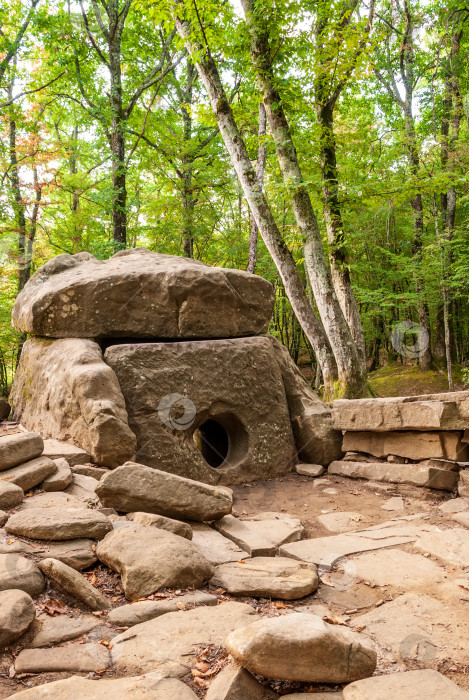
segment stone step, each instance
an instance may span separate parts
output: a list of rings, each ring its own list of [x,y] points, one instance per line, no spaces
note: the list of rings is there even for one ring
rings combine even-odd
[[[337,475],[346,477],[371,480],[380,482],[399,483],[447,491],[452,491],[458,480],[458,474],[452,471],[414,464],[393,464],[386,462],[369,463],[344,461],[334,461],[328,468],[329,474]]]
[[[379,458],[386,457],[390,455],[419,461],[426,459],[444,459],[459,462],[467,461],[469,457],[469,446],[461,440],[461,431],[453,431],[424,432],[406,431],[377,432],[367,431],[353,431],[349,430],[343,435],[343,452],[354,452],[367,453]]]

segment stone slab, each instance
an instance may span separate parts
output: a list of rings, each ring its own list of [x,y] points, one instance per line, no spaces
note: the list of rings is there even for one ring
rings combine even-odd
[[[191,523],[193,536],[191,541],[198,546],[206,558],[212,565],[216,566],[224,563],[237,561],[241,559],[249,558],[249,554],[231,540],[225,537],[215,529],[203,523]]]
[[[0,435],[0,470],[2,471],[11,468],[40,456],[42,453],[44,445],[42,437],[38,434],[33,432],[20,431],[12,434]]]
[[[283,544],[300,540],[304,530],[299,519],[281,512],[264,512],[249,517],[236,518],[230,514],[215,522],[216,529],[252,556],[275,556],[279,547]]]
[[[432,588],[445,577],[445,570],[430,559],[418,554],[414,554],[398,549],[391,548],[361,554],[356,556],[349,562],[356,577],[375,585],[382,587],[389,585],[406,591],[416,589],[427,589]]]
[[[322,514],[317,516],[317,520],[330,532],[339,533],[362,529],[369,519],[367,517],[355,512],[342,512],[334,512]]]
[[[44,446],[43,455],[48,457],[53,460],[63,458],[67,461],[70,467],[87,463],[92,459],[90,453],[85,450],[70,443],[54,439],[44,439]]]
[[[73,617],[69,615],[60,615],[52,617],[42,612],[36,619],[36,626],[38,630],[30,644],[30,648],[46,647],[65,642],[77,638],[102,624],[98,618],[92,615],[84,615],[77,617]]]
[[[57,472],[57,467],[56,463],[47,457],[42,456],[10,469],[0,472],[0,479],[16,485],[23,489],[23,491],[27,491],[42,483],[47,478]]]
[[[393,697],[402,700],[427,700],[432,697],[441,697],[450,700],[469,700],[469,693],[435,670],[425,669],[397,673],[360,680],[346,686],[343,691],[343,700],[388,700]]]
[[[295,470],[298,474],[311,477],[319,477],[323,475],[325,471],[325,469],[322,465],[310,464],[301,463],[296,465]]]
[[[63,671],[74,672],[97,672],[105,670],[110,664],[109,653],[105,646],[98,644],[84,644],[50,648],[24,649],[19,654],[15,661],[15,667],[16,673],[29,673]]]
[[[442,532],[434,532],[428,533],[422,537],[415,543],[414,548],[418,551],[430,554],[434,556],[449,565],[464,568],[469,566],[469,530],[462,528],[455,528],[446,530]]]
[[[362,462],[337,461],[329,465],[328,473],[351,478],[366,479],[391,483],[399,483],[448,491],[452,491],[458,481],[458,474],[455,472],[437,469],[430,467],[422,467],[417,464],[391,464],[387,462],[366,463]]]
[[[154,601],[149,600],[139,601],[118,607],[110,611],[107,617],[108,622],[119,627],[130,627],[178,610],[188,610],[202,605],[215,606],[218,604],[218,598],[215,596],[202,591],[195,591],[190,593],[166,599]]]
[[[390,455],[417,460],[423,460],[431,458],[458,461],[467,461],[469,457],[469,449],[467,444],[461,442],[461,431],[421,432],[403,431],[381,432],[369,432],[346,431],[343,438],[343,451],[365,452],[379,458],[386,457]]]

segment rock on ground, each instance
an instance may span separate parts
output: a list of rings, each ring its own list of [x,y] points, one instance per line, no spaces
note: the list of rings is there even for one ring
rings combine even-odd
[[[14,484],[3,481],[0,478],[0,509],[8,510],[17,506],[22,503],[24,497],[24,493],[22,488]]]
[[[158,514],[172,518],[202,521],[218,519],[231,512],[233,498],[231,489],[221,486],[213,486],[131,462],[126,463],[103,477],[95,491],[104,506],[113,507],[120,512],[131,512],[140,511]]]
[[[227,515],[215,523],[216,529],[252,556],[275,556],[280,545],[300,540],[305,531],[299,519],[281,512],[263,512],[249,517],[237,518]]]
[[[461,441],[461,433],[457,431],[424,432],[410,431],[376,432],[363,432],[349,431],[345,432],[343,440],[343,451],[365,452],[379,458],[391,455],[420,461],[431,458],[459,461],[469,461],[469,447]]]
[[[426,584],[431,588],[444,578],[445,570],[429,559],[417,554],[409,553],[399,549],[384,549],[359,555],[348,561],[357,579],[362,579],[375,585],[382,586],[390,585],[397,588],[402,588],[406,590],[421,589]]]
[[[6,420],[9,416],[11,411],[11,407],[7,400],[0,398],[0,421],[2,421]]]
[[[152,467],[208,483],[232,484],[278,476],[289,472],[296,462],[296,452],[282,377],[269,339],[264,336],[246,338],[114,345],[107,348],[104,358],[117,375],[129,414],[129,425],[137,437],[136,461]]]
[[[45,479],[41,487],[46,492],[62,491],[70,485],[72,481],[72,472],[68,463],[64,458],[57,458],[54,462],[58,470],[52,475]]]
[[[337,461],[330,464],[328,470],[329,474],[353,478],[368,479],[381,482],[409,484],[424,487],[448,491],[452,491],[458,481],[458,476],[456,472],[413,464],[392,464],[384,462],[369,463],[344,461]]]
[[[149,513],[139,512],[127,514],[127,519],[134,522],[134,523],[146,526],[151,526],[162,529],[190,540],[192,540],[193,534],[191,526],[189,524],[163,516]]]
[[[370,642],[357,634],[326,623],[317,616],[306,613],[293,613],[289,615],[272,618],[265,618],[233,632],[226,638],[226,647],[236,661],[252,672],[268,678],[308,682],[343,683],[371,676],[375,670],[377,658],[376,653]]]
[[[22,590],[0,590],[0,646],[3,647],[7,646],[21,637],[28,629],[35,618],[36,614],[34,603],[30,595]]]
[[[215,607],[198,607],[193,610],[170,613],[135,626],[113,639],[111,653],[113,663],[117,671],[124,670],[129,673],[138,673],[156,670],[172,676],[185,676],[195,664],[197,653],[208,645],[223,646],[227,635],[234,629],[245,626],[256,619],[257,615],[251,606],[235,602],[225,602]]]
[[[366,518],[359,513],[353,512],[341,512],[339,511],[318,515],[317,519],[328,531],[339,533],[361,529],[366,522]]]
[[[86,510],[89,506],[81,501],[77,498],[63,492],[49,492],[45,493],[35,493],[29,496],[23,502],[18,510],[24,510],[34,508],[38,509],[63,507],[65,508],[84,509]]]
[[[162,588],[172,588],[199,587],[213,575],[213,568],[196,546],[184,538],[156,528],[128,523],[127,527],[120,528],[107,535],[99,544],[96,551],[98,558],[109,567],[121,574],[122,583],[126,596],[132,600],[152,594]]]
[[[49,261],[34,274],[17,297],[12,314],[13,325],[19,330],[39,336],[61,338],[116,337],[169,338],[211,338],[245,336],[266,332],[273,310],[273,287],[267,280],[240,270],[212,267],[197,260],[151,252],[143,247],[118,252],[106,261],[98,260],[89,253],[73,255],[62,254]]]
[[[446,700],[469,700],[469,693],[435,670],[426,669],[424,670],[417,670],[374,677],[357,681],[345,687],[343,693],[343,700],[388,700],[392,698],[407,700],[427,700],[432,697],[440,697]]]
[[[74,474],[76,474],[91,477],[99,481],[101,477],[108,473],[110,469],[98,467],[87,464],[79,464],[70,468]]]
[[[15,661],[16,674],[25,673],[52,672],[57,671],[80,672],[99,672],[105,670],[110,664],[109,653],[105,646],[98,644],[83,644],[49,648],[24,649],[20,652]]]
[[[85,464],[90,461],[91,455],[85,450],[73,444],[54,439],[45,439],[43,455],[48,457],[53,460],[62,458],[66,459],[67,463],[72,467],[76,465]]]
[[[11,392],[11,399],[15,407],[15,414],[25,426],[40,433],[46,438],[61,439],[75,444],[91,454],[93,460],[106,466],[114,467],[133,457],[137,440],[128,425],[124,398],[114,372],[104,361],[99,345],[91,340],[74,338],[52,341],[30,337],[24,344]]]
[[[30,644],[31,648],[46,647],[65,642],[76,638],[90,631],[103,623],[98,618],[92,615],[84,615],[77,617],[73,617],[66,615],[50,616],[42,612],[36,619],[38,630]]]
[[[86,509],[50,507],[42,509],[34,508],[23,510],[12,515],[7,522],[5,528],[10,533],[35,539],[63,541],[81,538],[101,539],[112,530],[111,521],[104,515],[95,510]]]
[[[50,476],[56,473],[57,467],[55,463],[47,457],[42,456],[10,469],[0,472],[0,478],[10,483],[17,485],[25,491],[33,488],[38,485]]]
[[[250,559],[223,564],[216,568],[215,573],[210,582],[211,587],[217,588],[221,587],[233,595],[280,598],[286,600],[292,600],[301,598],[311,594],[318,588],[317,568],[313,565],[282,557],[255,557]]]
[[[128,700],[134,698],[140,700],[197,700],[197,697],[189,687],[179,680],[172,678],[165,678],[157,673],[150,673],[143,676],[116,679],[90,680],[77,676],[45,684],[17,693],[17,700],[76,700],[81,697],[90,700]]]
[[[45,587],[44,579],[39,569],[34,562],[27,558],[15,553],[9,553],[7,554],[0,554],[0,590],[17,589],[24,591],[33,597],[41,593]]]
[[[94,611],[106,610],[110,608],[110,603],[104,595],[88,582],[84,576],[75,570],[58,560],[50,558],[46,558],[39,563],[39,566],[42,571],[50,580],[68,593],[82,602],[90,609]]]
[[[44,551],[37,552],[39,559],[50,558],[56,559],[77,570],[87,569],[98,560],[95,551],[95,544],[93,540],[87,539],[78,539],[61,542],[49,542],[44,545]]]
[[[459,477],[458,492],[460,497],[469,497],[469,469],[464,469],[460,471]]]
[[[296,465],[295,470],[298,474],[307,476],[312,477],[319,477],[323,475],[325,471],[324,467],[320,465],[312,464],[308,464],[302,463]]]
[[[469,500],[464,498],[452,498],[439,505],[439,510],[445,513],[458,513],[469,510]]]
[[[129,627],[155,618],[168,613],[189,609],[203,605],[214,606],[218,605],[218,600],[216,596],[200,591],[194,592],[164,600],[152,601],[148,600],[144,601],[140,601],[115,608],[108,613],[107,620],[112,624],[119,627]]]
[[[36,458],[42,454],[44,445],[42,437],[38,434],[33,432],[19,432],[17,433],[4,435],[0,436],[0,470],[2,471]]]
[[[417,551],[428,553],[436,557],[445,563],[453,566],[465,568],[469,566],[469,533],[466,529],[460,528],[455,528],[446,530],[442,532],[431,532],[418,539],[414,546]]]
[[[206,696],[206,700],[278,700],[278,695],[270,690],[264,687],[245,669],[230,664],[221,671],[211,683]]]
[[[211,527],[203,523],[192,523],[193,543],[197,545],[210,563],[215,566],[228,562],[249,558],[249,554],[235,544],[232,540],[228,539]]]

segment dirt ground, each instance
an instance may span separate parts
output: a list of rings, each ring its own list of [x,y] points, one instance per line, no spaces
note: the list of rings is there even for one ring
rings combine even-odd
[[[378,657],[377,674],[420,668],[435,668],[464,688],[469,690],[469,581],[465,587],[463,570],[448,566],[430,556],[420,555],[427,562],[434,562],[439,572],[438,582],[431,578],[418,582],[406,581],[403,570],[403,585],[389,584],[378,585],[357,575],[344,579],[344,561],[338,563],[331,572],[323,572],[318,592],[304,599],[286,603],[264,599],[240,598],[267,615],[287,614],[292,609],[298,610],[305,608],[322,616],[326,621],[357,629],[377,643]],[[397,518],[417,517],[411,521],[436,526],[441,530],[460,526],[438,507],[451,495],[408,486],[382,485],[327,475],[317,479],[292,474],[278,479],[235,487],[235,514],[244,517],[263,511],[276,511],[288,513],[299,518],[306,529],[305,539],[335,535],[317,520],[317,516],[329,513],[353,512],[354,529],[365,528]],[[406,636],[396,649],[392,638],[387,642],[375,637],[376,624],[361,623],[359,617],[380,609],[387,624],[392,626],[393,609],[385,607],[410,592],[419,600],[434,601],[438,608],[433,621],[422,623],[422,635],[416,639],[414,633]],[[22,689],[72,675],[63,673],[13,675],[12,662],[21,649],[27,647],[33,632],[29,632],[15,649],[8,649],[0,658],[0,698],[7,698]],[[97,588],[111,596],[116,606],[126,603],[119,578],[98,565],[89,574]],[[86,613],[64,594],[48,588],[38,601],[42,609],[60,614],[60,606],[76,615]],[[293,692],[314,692],[341,689],[335,686],[321,686],[313,684],[275,683],[263,681],[282,695]],[[107,644],[118,632],[103,622],[103,626],[80,638],[78,642],[97,641]],[[391,496],[402,495],[404,509],[396,512],[382,509]],[[205,694],[204,688],[194,685],[192,677],[184,678],[202,699]],[[85,674],[89,678],[115,678],[112,669],[100,674]],[[211,650],[214,664],[224,659],[223,650]],[[415,554],[413,544],[404,544],[396,549]],[[221,599],[230,598],[220,591]],[[349,558],[353,563],[360,554]],[[77,644],[76,639],[66,644]],[[408,609],[411,617],[415,611]]]

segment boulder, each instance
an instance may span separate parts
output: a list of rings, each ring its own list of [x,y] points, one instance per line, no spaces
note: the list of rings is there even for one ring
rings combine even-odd
[[[343,689],[343,700],[389,700],[389,698],[396,698],[412,700],[427,700],[431,697],[441,696],[448,700],[469,700],[469,692],[461,688],[437,671],[429,669],[424,669],[391,674],[368,678],[351,683]]]
[[[49,541],[44,547],[45,551],[37,552],[39,559],[50,558],[56,559],[77,570],[87,569],[94,564],[97,560],[94,541],[89,539],[78,539],[74,540],[53,542]]]
[[[295,470],[297,474],[312,477],[319,477],[323,475],[326,469],[323,466],[314,464],[307,464],[301,463],[296,465]]]
[[[109,665],[109,653],[105,646],[98,644],[83,644],[81,645],[73,645],[51,648],[22,649],[15,661],[15,670],[17,674],[26,673],[55,672],[63,671],[70,672],[103,672]]]
[[[107,348],[104,358],[117,375],[129,415],[129,425],[137,438],[136,461],[152,467],[208,483],[233,484],[251,480],[278,476],[289,472],[296,461],[295,448],[283,381],[269,337],[260,337],[190,342],[170,342],[114,345]]]
[[[47,438],[60,439],[73,443],[90,453],[95,461],[114,468],[132,457],[135,451],[136,439],[128,425],[124,399],[114,372],[103,360],[101,349],[91,340],[73,338],[54,341],[29,337],[24,345],[12,388],[11,396],[16,418],[31,430],[36,430]]]
[[[138,673],[156,670],[171,676],[185,676],[197,662],[197,655],[209,645],[224,646],[227,635],[233,630],[247,625],[258,617],[251,605],[235,602],[225,602],[220,605],[173,612],[134,626],[113,639],[111,653],[112,661],[117,672]]]
[[[4,647],[9,645],[21,637],[28,629],[35,618],[36,614],[34,603],[30,595],[22,590],[13,589],[0,591],[0,647]]]
[[[192,541],[193,534],[191,526],[189,524],[163,516],[144,512],[127,513],[127,519],[137,524],[159,528],[180,536]]]
[[[280,545],[300,540],[305,531],[299,519],[285,513],[277,512],[262,512],[249,517],[236,518],[228,514],[214,524],[216,529],[252,556],[275,556]]]
[[[24,496],[23,489],[15,484],[6,482],[0,479],[0,509],[8,510],[17,506],[22,503]]]
[[[96,493],[96,489],[100,481],[92,477],[74,473],[72,476],[72,480],[70,484],[66,489],[66,493],[75,497],[82,501],[91,505],[99,504],[99,499]]]
[[[38,434],[33,432],[21,432],[3,435],[0,436],[0,471],[6,470],[38,457],[42,454],[44,445],[42,437]]]
[[[72,472],[68,463],[64,458],[59,458],[53,461],[57,468],[57,471],[46,479],[44,481],[40,487],[46,492],[61,491],[67,488],[72,482]]]
[[[70,595],[86,605],[91,610],[96,611],[105,610],[110,608],[110,603],[104,595],[88,582],[84,576],[57,559],[47,558],[40,561],[39,566],[43,573],[55,584],[65,591]]]
[[[6,399],[0,398],[0,421],[2,421],[7,420],[10,414],[11,410],[11,409],[10,405]]]
[[[240,668],[230,663],[215,678],[212,682],[209,688],[206,696],[206,700],[277,700],[279,696],[275,693],[261,685],[246,669]]]
[[[325,623],[320,617],[306,613],[293,613],[283,616],[259,620],[243,628],[235,630],[226,638],[226,647],[236,661],[252,672],[273,679],[309,682],[336,683],[349,682],[371,676],[375,670],[377,658],[375,650],[367,639],[346,629]]]
[[[350,451],[365,452],[380,458],[393,455],[418,461],[428,459],[442,459],[456,461],[469,461],[469,446],[461,441],[461,432],[457,431],[424,432],[408,431],[380,432],[364,432],[348,431],[344,434],[342,447],[345,452]]]
[[[107,535],[99,544],[96,551],[98,558],[109,567],[121,574],[123,588],[127,597],[133,600],[150,595],[162,588],[172,588],[199,587],[213,575],[213,569],[197,547],[186,539],[160,529],[128,523],[127,527],[120,528]]]
[[[17,297],[12,314],[13,326],[23,332],[45,337],[62,338],[74,337],[211,338],[245,336],[266,332],[273,310],[273,287],[266,279],[239,270],[211,267],[197,260],[151,252],[143,247],[119,252],[106,261],[98,260],[89,254],[68,255],[62,254],[49,261],[34,274]]]
[[[317,590],[318,586],[317,570],[314,565],[282,557],[255,557],[243,561],[226,563],[216,567],[214,575],[210,581],[210,586],[216,588],[221,587],[231,594],[235,595],[274,598],[280,598],[286,600],[294,600],[307,596]]]
[[[43,592],[45,585],[44,578],[39,569],[34,562],[27,558],[15,553],[10,553],[6,554],[0,554],[0,591],[15,589],[23,591],[31,596],[35,596]]]
[[[17,693],[17,700],[76,700],[81,697],[91,700],[106,700],[110,697],[114,700],[129,700],[129,698],[138,698],[138,700],[197,700],[197,697],[187,685],[175,678],[166,678],[157,673],[150,673],[143,676],[126,678],[99,680],[89,680],[81,676],[75,676],[66,679],[43,684]]]
[[[12,515],[7,522],[5,528],[10,533],[34,539],[61,541],[82,538],[100,539],[113,529],[111,521],[104,515],[95,510],[59,507],[52,507],[48,508],[31,508],[20,511]]]
[[[219,603],[216,596],[200,591],[195,592],[166,599],[154,601],[149,600],[139,601],[118,607],[110,611],[107,617],[108,622],[119,627],[130,627],[166,614],[180,610],[191,609],[203,605],[215,606]]]
[[[63,615],[51,616],[45,613],[41,613],[36,620],[38,630],[29,646],[33,648],[46,647],[56,644],[61,644],[70,640],[75,639],[103,624],[98,618],[92,615],[85,615],[77,617],[73,617],[69,615]]]
[[[13,468],[0,472],[0,479],[19,486],[23,491],[27,491],[38,485],[50,476],[56,473],[57,467],[55,463],[47,457],[41,456]]]
[[[273,337],[269,335],[283,379],[298,457],[302,462],[327,466],[331,461],[340,459],[342,452],[342,435],[333,425],[331,417],[331,409],[320,400],[305,380],[298,368],[291,358],[285,346]]]
[[[102,478],[96,490],[98,496],[104,506],[112,507],[121,512],[131,512],[140,511],[162,515],[167,517],[203,521],[218,519],[231,512],[232,506],[232,490],[226,487],[210,485],[131,462],[127,462]]]
[[[62,458],[66,460],[70,467],[72,467],[78,464],[84,464],[90,461],[91,456],[89,453],[73,444],[54,439],[45,439],[43,455],[48,457],[53,460]]]
[[[464,430],[469,422],[469,391],[463,391],[430,395],[347,400],[340,399],[333,402],[332,417],[334,426],[337,430],[352,431],[375,431],[382,432],[406,430],[419,431],[448,430]]]
[[[440,490],[452,491],[458,481],[458,473],[432,467],[425,467],[418,464],[391,464],[387,462],[366,463],[362,462],[336,461],[329,465],[328,473],[335,475],[353,478],[366,479],[381,482],[408,484]]]
[[[228,562],[249,558],[250,555],[233,542],[211,527],[203,523],[192,523],[192,540],[200,549],[208,561],[215,566]]]

